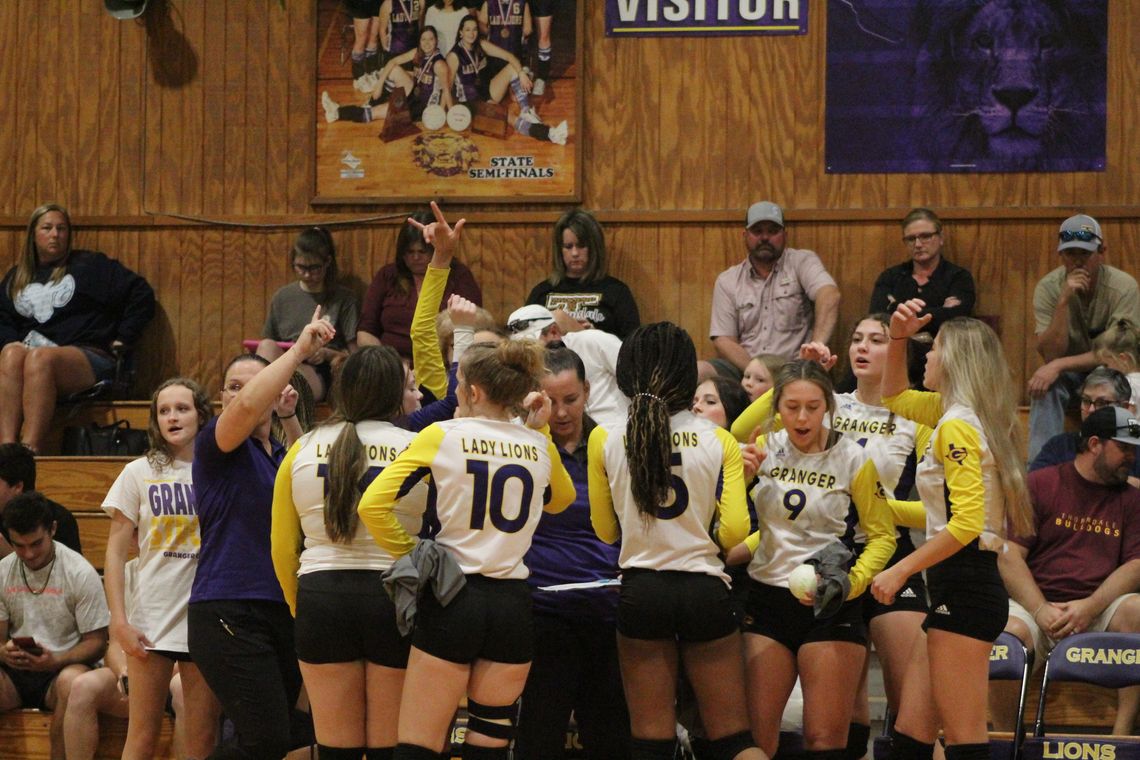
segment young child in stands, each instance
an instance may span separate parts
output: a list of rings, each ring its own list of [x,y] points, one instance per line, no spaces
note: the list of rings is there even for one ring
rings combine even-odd
[[[1094,350],[1098,359],[1105,365],[1126,375],[1132,388],[1132,402],[1134,406],[1140,401],[1140,329],[1132,322],[1125,318],[1112,323],[1094,342]]]

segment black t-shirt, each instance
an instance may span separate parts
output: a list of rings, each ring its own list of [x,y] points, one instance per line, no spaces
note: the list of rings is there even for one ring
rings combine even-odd
[[[608,276],[596,282],[585,284],[567,277],[557,286],[553,286],[546,280],[533,287],[526,304],[539,304],[551,310],[562,308],[575,318],[588,320],[595,327],[625,339],[641,322],[636,302],[628,286],[616,278]]]

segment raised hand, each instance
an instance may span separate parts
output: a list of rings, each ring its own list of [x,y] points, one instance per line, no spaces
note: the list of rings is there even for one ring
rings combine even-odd
[[[922,299],[909,299],[898,306],[891,316],[888,330],[890,338],[895,339],[909,338],[921,331],[933,318],[932,314],[920,315],[926,304]]]
[[[448,223],[437,203],[432,201],[430,206],[436,221],[425,224],[409,217],[408,222],[421,230],[425,243],[434,246],[432,265],[441,268],[448,266],[461,237],[461,232],[466,222],[462,217],[453,227]]]

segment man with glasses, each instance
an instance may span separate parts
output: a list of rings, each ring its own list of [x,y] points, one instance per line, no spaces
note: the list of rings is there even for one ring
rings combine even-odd
[[[1140,325],[1140,294],[1135,278],[1102,262],[1106,248],[1099,223],[1090,216],[1079,214],[1065,220],[1060,228],[1058,251],[1063,264],[1038,281],[1034,295],[1036,349],[1045,362],[1028,381],[1028,391],[1031,399],[1029,457],[1032,462],[1046,441],[1063,431],[1065,409],[1086,372],[1099,364],[1092,350],[1092,340],[1115,321],[1124,318]]]
[[[1079,389],[1080,411],[1082,422],[1094,411],[1110,406],[1119,406],[1135,413],[1131,400],[1131,385],[1123,373],[1102,365],[1090,372]],[[1080,433],[1074,432],[1061,432],[1047,441],[1029,465],[1029,472],[1072,461],[1076,456]],[[1140,461],[1131,472],[1133,485],[1140,485]]]
[[[1027,478],[1035,515],[1035,535],[1013,538],[998,556],[999,568],[1011,600],[1007,629],[1037,653],[1038,664],[1055,642],[1068,635],[1089,631],[1140,632],[1140,576],[1140,490],[1126,484],[1140,444],[1140,421],[1126,409],[1110,406],[1091,412],[1082,424],[1075,461],[1037,470]],[[1121,689],[1113,734],[1130,734],[1140,700],[1140,686]],[[991,682],[996,727],[1000,722],[1012,729],[1012,693]]]

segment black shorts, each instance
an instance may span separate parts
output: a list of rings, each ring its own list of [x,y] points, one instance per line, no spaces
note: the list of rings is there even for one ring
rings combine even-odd
[[[170,650],[156,649],[152,649],[147,651],[151,654],[155,654],[179,663],[184,662],[188,662],[192,663],[193,661],[188,652]]]
[[[774,640],[795,653],[803,644],[830,641],[849,642],[865,646],[868,640],[866,626],[862,617],[862,600],[858,598],[844,602],[836,614],[825,620],[816,620],[813,609],[802,604],[787,588],[767,585],[751,579],[744,628],[745,633],[758,634]]]
[[[7,675],[13,684],[20,699],[21,707],[25,708],[47,710],[46,696],[54,680],[58,676],[58,672],[45,672],[14,669],[0,663],[0,671]]]
[[[530,589],[526,580],[494,579],[479,575],[467,575],[465,585],[447,607],[442,607],[434,595],[427,593],[420,598],[412,640],[415,647],[433,656],[453,662],[467,664],[479,659],[511,664],[530,663],[533,659],[534,647]]]
[[[344,0],[344,5],[347,12],[355,19],[367,19],[379,16],[380,7],[382,3],[381,0]]]
[[[876,600],[869,590],[862,595],[864,621],[869,624],[871,620],[880,615],[902,611],[928,613],[929,608],[926,583],[921,572],[910,575],[896,596],[893,604],[885,605]],[[885,567],[890,567],[915,550],[908,541],[907,545],[900,544]]]
[[[299,661],[312,664],[344,663],[364,660],[381,666],[406,669],[410,642],[399,635],[396,624],[395,607],[383,589],[380,570],[328,570],[299,575],[295,629],[295,648]]]
[[[648,640],[675,639],[685,642],[702,642],[716,640],[738,631],[738,622],[734,616],[729,587],[721,578],[703,573],[676,571],[657,571],[639,568],[623,569],[617,618],[617,631],[628,638]]]
[[[997,567],[997,557],[995,552],[979,550],[975,542],[927,570],[930,596],[930,610],[923,625],[924,630],[931,628],[942,630],[992,643],[1004,629],[1008,616],[1008,596]]]
[[[532,14],[537,17],[548,17],[553,16],[554,4],[554,0],[531,0],[531,6]]]

